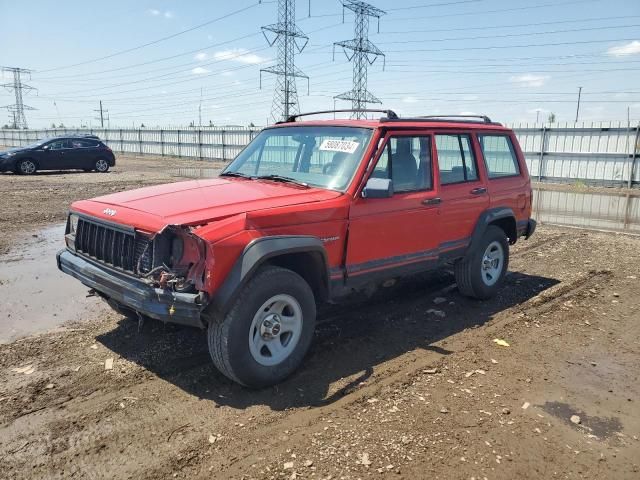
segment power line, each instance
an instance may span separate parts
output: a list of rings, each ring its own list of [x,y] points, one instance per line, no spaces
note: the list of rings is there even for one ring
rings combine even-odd
[[[248,6],[234,11],[190,28],[152,41],[147,43],[126,49],[104,56],[68,65],[42,70],[40,71],[41,73],[60,70],[79,66],[107,59],[157,44],[195,30],[220,21],[248,10],[257,6],[258,4],[253,4]]]

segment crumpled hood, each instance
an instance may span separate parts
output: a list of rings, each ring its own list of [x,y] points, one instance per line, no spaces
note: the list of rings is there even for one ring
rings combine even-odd
[[[158,231],[170,224],[189,225],[200,225],[218,219],[241,213],[290,205],[328,200],[340,196],[340,192],[314,188],[306,188],[284,183],[230,178],[217,178],[215,179],[187,181],[142,188],[108,195],[77,202],[72,205],[72,210],[116,223],[129,225],[150,231]]]

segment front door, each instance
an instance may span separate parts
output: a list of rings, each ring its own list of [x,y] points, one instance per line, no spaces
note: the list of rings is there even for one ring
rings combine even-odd
[[[423,133],[393,132],[387,134],[375,160],[371,178],[387,178],[392,180],[394,194],[389,198],[363,198],[359,192],[350,210],[348,242],[346,260],[347,284],[352,285],[370,280],[375,276],[390,277],[425,269],[436,264],[439,239],[439,202],[437,185],[434,179],[432,164],[432,135]]]
[[[53,170],[71,168],[71,160],[68,155],[71,146],[69,140],[62,139],[60,140],[55,140],[45,145],[46,149],[44,149],[39,157],[39,169],[44,170]]]
[[[441,254],[443,258],[460,256],[466,249],[478,219],[482,212],[489,207],[489,197],[485,180],[479,171],[478,166],[479,150],[472,135],[468,132],[453,132],[444,134],[435,134],[436,155],[439,172],[441,207],[441,223],[442,235]]]

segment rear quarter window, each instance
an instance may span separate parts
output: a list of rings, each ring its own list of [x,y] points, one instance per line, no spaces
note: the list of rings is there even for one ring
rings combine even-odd
[[[483,155],[488,177],[492,179],[511,176],[516,176],[520,175],[520,170],[517,158],[510,136],[506,135],[491,135],[479,134],[478,138]]]

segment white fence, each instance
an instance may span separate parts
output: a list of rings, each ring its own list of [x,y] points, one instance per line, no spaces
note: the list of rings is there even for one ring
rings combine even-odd
[[[640,149],[640,126],[625,125],[621,122],[595,124],[511,125],[519,139],[532,179],[537,182],[535,189],[534,214],[538,221],[572,226],[640,233]],[[116,152],[136,154],[230,160],[259,132],[260,128],[230,127],[226,128],[146,129],[79,129],[14,130],[0,129],[0,145],[17,146],[31,143],[41,138],[76,133],[97,135]]]

